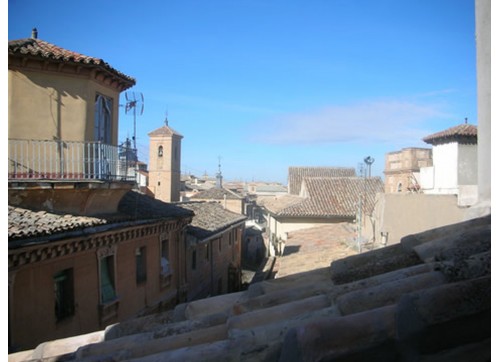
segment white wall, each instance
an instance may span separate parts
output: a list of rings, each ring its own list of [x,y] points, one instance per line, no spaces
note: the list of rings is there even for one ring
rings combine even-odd
[[[458,172],[458,144],[457,142],[440,145],[433,146],[434,185],[433,193],[448,194],[458,193],[458,178],[457,180]]]

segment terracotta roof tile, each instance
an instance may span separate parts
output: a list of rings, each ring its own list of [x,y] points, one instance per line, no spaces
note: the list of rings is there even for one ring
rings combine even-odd
[[[382,181],[379,177],[368,178],[352,177],[312,177],[304,179],[305,192],[307,196],[303,202],[287,207],[276,213],[280,216],[309,217],[355,217],[358,207],[360,197],[366,197],[366,201],[364,205],[365,212],[372,209],[374,205],[376,193],[384,191],[384,185]]]
[[[229,199],[235,200],[239,200],[243,199],[243,197],[228,189],[222,188],[213,187],[207,190],[201,191],[191,197],[191,199],[198,200],[223,200],[224,198]]]
[[[470,143],[475,144],[477,143],[477,126],[469,124],[461,124],[447,129],[430,135],[423,138],[423,141],[429,144],[435,145],[440,144],[452,142],[456,142],[470,144]]]
[[[120,72],[112,67],[102,59],[85,55],[69,50],[39,39],[31,38],[24,38],[26,39],[13,40],[8,42],[8,50],[9,56],[28,56],[59,62],[73,63],[75,64],[86,65],[102,69],[112,73],[126,83],[131,87],[136,83],[135,79]]]
[[[11,241],[35,238],[43,238],[49,236],[64,238],[68,232],[82,231],[87,228],[102,225],[108,225],[112,229],[114,224],[118,225],[124,222],[146,221],[169,218],[184,218],[193,216],[193,212],[175,205],[156,200],[150,197],[135,191],[129,191],[122,199],[118,206],[118,210],[117,214],[96,216],[92,217],[86,216],[67,214],[60,214],[51,212],[25,209],[9,205],[8,208],[8,232],[9,244]]]
[[[66,214],[64,215],[51,213],[44,211],[34,211],[16,207],[8,205],[8,237],[9,241],[18,239],[47,236],[70,231],[99,225],[106,224],[106,220],[100,218],[81,216],[70,215]]]
[[[182,208],[193,212],[194,216],[192,222],[188,226],[188,232],[199,239],[204,239],[234,224],[244,221],[247,217],[243,215],[235,213],[223,208],[218,202],[184,202],[182,203],[176,203],[176,205]]]
[[[286,195],[268,196],[260,196],[257,198],[257,202],[259,205],[264,207],[271,212],[275,213],[279,212],[284,209],[303,202],[305,198],[295,195],[284,194]]]
[[[302,181],[305,177],[352,177],[356,176],[355,170],[354,168],[340,167],[297,167],[293,166],[289,168],[288,175],[288,179],[289,193],[293,195],[299,195]]]
[[[181,134],[170,127],[166,125],[165,125],[161,127],[148,133],[149,138],[150,137],[167,136],[171,136],[175,135],[176,136],[183,137]]]

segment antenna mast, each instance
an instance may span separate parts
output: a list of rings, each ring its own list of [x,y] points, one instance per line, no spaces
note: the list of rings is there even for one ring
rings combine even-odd
[[[136,125],[137,107],[140,107],[139,115],[142,115],[144,110],[144,97],[141,91],[140,93],[133,92],[126,92],[125,95],[126,100],[125,111],[127,115],[133,109],[134,124],[134,128],[133,145],[134,149],[137,149],[136,142]]]

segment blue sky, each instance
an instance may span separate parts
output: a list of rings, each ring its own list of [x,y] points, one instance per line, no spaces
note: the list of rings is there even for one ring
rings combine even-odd
[[[385,154],[406,147],[430,147],[421,141],[422,137],[461,123],[466,116],[471,124],[477,124],[476,90],[474,0],[346,0],[136,1],[60,1],[8,0],[8,40],[30,37],[32,27],[37,27],[39,38],[67,49],[103,59],[115,68],[137,80],[137,85],[128,91],[142,92],[145,98],[144,114],[137,117],[137,142],[140,160],[148,161],[148,133],[162,126],[167,112],[170,126],[183,135],[181,168],[186,173],[215,175],[220,155],[224,180],[287,182],[288,166],[328,166],[357,167],[367,155],[375,158],[371,175],[383,176]],[[125,114],[123,106],[120,110],[120,142],[133,135],[133,116]]]

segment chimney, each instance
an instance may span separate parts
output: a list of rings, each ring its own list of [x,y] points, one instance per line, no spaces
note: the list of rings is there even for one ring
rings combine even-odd
[[[38,33],[37,28],[33,28],[32,31],[32,35],[30,36],[34,39],[37,39],[38,35]]]

